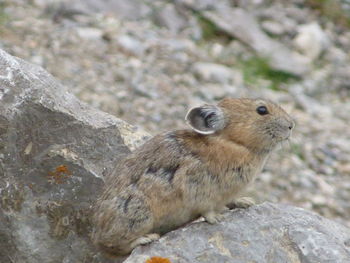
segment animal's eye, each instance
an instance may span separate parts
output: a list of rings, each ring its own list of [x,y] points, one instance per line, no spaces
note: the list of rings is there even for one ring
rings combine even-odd
[[[269,113],[266,107],[267,106],[259,106],[256,110],[258,114],[263,115],[265,115]]]

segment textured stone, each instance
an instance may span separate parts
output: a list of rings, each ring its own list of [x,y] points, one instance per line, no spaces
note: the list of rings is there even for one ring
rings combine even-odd
[[[72,95],[51,76],[41,68],[11,56],[0,49],[0,206],[0,262],[26,262],[30,263],[45,262],[110,262],[101,258],[89,243],[90,219],[90,206],[96,199],[103,184],[103,175],[109,172],[117,161],[144,140],[146,135],[124,122],[112,116],[94,109],[82,103]]]
[[[328,262],[341,263],[350,262],[350,230],[344,226],[300,208],[279,204],[264,203],[264,204],[252,207],[247,210],[240,209],[227,212],[223,221],[218,224],[212,225],[205,222],[195,222],[181,229],[168,233],[159,240],[149,245],[135,249],[125,263],[140,263],[154,256],[164,257],[175,263],[192,263],[207,262],[216,263],[229,262],[236,263],[257,262],[261,263],[304,262],[314,262],[323,263]]]
[[[320,25],[314,22],[309,24],[298,26],[298,33],[295,38],[294,41],[295,46],[304,54],[313,60],[317,59],[323,51],[329,47],[331,42],[329,40],[327,36],[320,26]]]

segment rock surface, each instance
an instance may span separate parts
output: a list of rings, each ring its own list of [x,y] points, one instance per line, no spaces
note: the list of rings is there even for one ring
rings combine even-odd
[[[45,262],[103,262],[89,244],[90,218],[90,206],[96,199],[103,184],[103,175],[108,172],[118,160],[146,138],[146,134],[118,119],[82,103],[72,95],[43,69],[11,56],[0,49],[0,195],[0,262],[26,262],[30,263]]]
[[[302,209],[280,204],[264,203],[245,210],[240,209],[227,212],[223,221],[218,224],[212,225],[205,222],[197,222],[190,224],[179,230],[168,233],[159,240],[149,245],[135,249],[125,263],[141,263],[154,256],[167,258],[173,263],[198,263],[202,262],[221,263],[244,263],[248,262],[271,263],[293,262],[342,263],[350,262],[350,229],[344,226]]]

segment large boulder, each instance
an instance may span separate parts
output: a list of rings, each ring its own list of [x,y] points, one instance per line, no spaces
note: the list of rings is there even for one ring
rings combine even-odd
[[[324,218],[316,214],[297,207],[264,203],[264,204],[252,207],[246,210],[241,209],[227,212],[224,220],[218,224],[212,225],[205,222],[196,222],[188,225],[181,229],[168,233],[159,240],[147,246],[139,247],[134,250],[131,255],[124,263],[142,263],[153,257],[160,257],[169,259],[173,263],[202,263],[206,262],[215,263],[245,263],[249,262],[264,263],[296,263],[300,262],[307,263],[343,263],[350,262],[350,230],[344,226]],[[167,263],[165,259],[161,262]]]
[[[95,201],[103,185],[103,175],[111,170],[117,161],[144,140],[147,136],[136,128],[112,116],[85,105],[72,95],[51,76],[41,68],[14,57],[0,50],[0,204],[0,262],[54,263],[63,262],[110,262],[99,256],[89,242],[91,204]]]

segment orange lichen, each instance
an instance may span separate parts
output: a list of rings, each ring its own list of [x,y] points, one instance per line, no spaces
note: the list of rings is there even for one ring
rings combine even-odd
[[[48,178],[49,177],[48,181],[51,183],[61,184],[65,182],[63,181],[71,176],[71,172],[68,170],[67,166],[63,165],[61,165],[57,167],[56,166],[55,171],[47,173],[49,174]]]
[[[158,257],[151,257],[153,258],[147,259],[145,263],[171,263],[171,262],[168,258]]]

